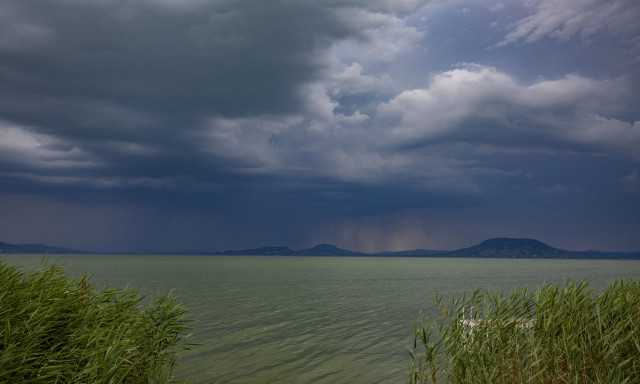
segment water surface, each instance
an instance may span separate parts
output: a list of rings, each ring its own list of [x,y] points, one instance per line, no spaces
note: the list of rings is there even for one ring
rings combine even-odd
[[[172,290],[188,305],[190,318],[194,320],[195,341],[201,344],[197,349],[184,355],[177,376],[199,383],[211,379],[221,383],[404,383],[408,365],[408,347],[412,340],[412,328],[422,313],[435,313],[433,299],[436,293],[449,296],[481,288],[509,290],[526,285],[532,287],[548,282],[589,279],[593,289],[602,289],[610,279],[631,277],[640,278],[640,261],[620,260],[455,259],[437,258],[189,256],[178,255],[68,255],[63,260],[70,275],[91,274],[93,284],[138,287],[150,294]],[[41,255],[12,255],[3,258],[25,265],[39,265]]]

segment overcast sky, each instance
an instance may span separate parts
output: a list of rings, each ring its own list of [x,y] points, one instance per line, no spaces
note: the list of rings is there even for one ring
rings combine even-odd
[[[39,243],[105,252],[162,252],[205,251],[284,245],[299,249],[326,242],[357,251],[462,248],[492,237],[530,237],[570,250],[640,251],[640,2],[633,0],[424,1],[420,0],[2,0],[0,10],[0,242]]]

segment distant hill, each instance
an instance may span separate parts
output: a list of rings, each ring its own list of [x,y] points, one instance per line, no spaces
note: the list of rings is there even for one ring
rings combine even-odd
[[[263,247],[250,249],[236,250],[229,250],[221,252],[213,252],[212,255],[245,255],[268,256],[278,255],[281,256],[348,256],[366,256],[368,254],[341,249],[333,245],[327,244],[320,244],[308,249],[298,250],[293,250],[287,247]]]
[[[476,258],[480,257],[489,258],[550,258],[573,259],[577,258],[584,259],[614,258],[618,259],[621,258],[640,259],[640,253],[615,253],[591,251],[585,252],[568,251],[552,247],[537,240],[522,238],[496,238],[483,241],[475,246],[441,254],[442,257],[467,257]]]
[[[579,252],[575,251],[569,251],[552,247],[535,239],[519,238],[493,238],[471,247],[453,251],[431,250],[421,249],[393,252],[364,253],[346,250],[330,244],[320,244],[308,249],[296,250],[286,247],[265,247],[241,250],[233,250],[210,253],[216,255],[270,255],[293,256],[369,256],[392,257],[458,257],[481,258],[542,258],[565,259],[640,259],[640,252],[632,253],[592,251]]]
[[[446,253],[441,256],[448,257],[477,257],[500,258],[572,258],[576,256],[574,252],[567,251],[551,247],[546,244],[534,239],[516,238],[496,238],[487,240],[479,244],[474,246]]]
[[[320,244],[311,248],[303,250],[296,251],[296,254],[306,256],[368,256],[368,254],[359,252],[355,252],[339,248],[334,245],[326,244]]]
[[[83,251],[67,248],[58,247],[54,247],[46,245],[38,244],[11,244],[0,242],[0,254],[88,254],[92,252]]]

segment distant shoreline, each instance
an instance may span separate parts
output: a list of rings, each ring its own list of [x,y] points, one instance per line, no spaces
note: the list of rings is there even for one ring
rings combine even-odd
[[[330,244],[320,244],[308,249],[296,250],[283,246],[207,252],[173,252],[169,253],[151,252],[122,252],[118,253],[108,252],[90,252],[66,248],[55,247],[39,244],[10,244],[0,242],[0,254],[34,254],[57,255],[73,254],[154,255],[191,255],[214,256],[293,256],[306,257],[310,256],[363,257],[459,258],[487,258],[510,259],[567,259],[640,260],[640,252],[575,251],[570,251],[552,247],[538,240],[522,238],[492,238],[474,246],[453,251],[420,249],[403,251],[370,253],[358,252],[342,249]]]

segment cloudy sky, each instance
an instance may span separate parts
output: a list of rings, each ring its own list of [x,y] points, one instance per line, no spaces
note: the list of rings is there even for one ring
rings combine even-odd
[[[351,250],[456,249],[496,236],[531,237],[568,250],[640,251],[640,3],[636,0],[518,0],[501,2],[480,0],[100,0],[2,0],[0,10],[0,242],[39,243],[105,252],[170,252],[223,250],[283,244],[299,250],[325,241]]]

